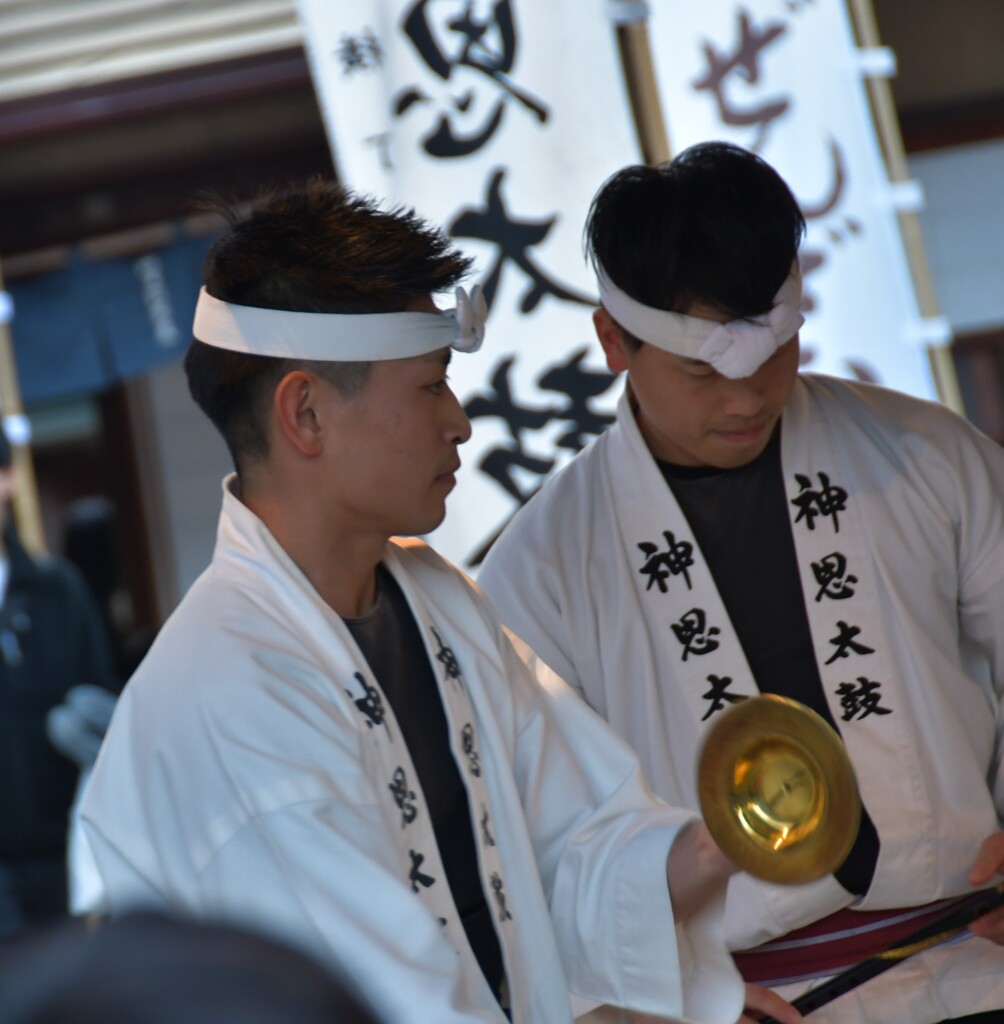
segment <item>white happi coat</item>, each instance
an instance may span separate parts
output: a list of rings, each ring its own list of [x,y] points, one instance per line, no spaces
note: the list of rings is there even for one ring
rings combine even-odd
[[[825,694],[856,768],[861,794],[882,842],[873,883],[855,909],[911,907],[970,890],[966,878],[982,839],[999,829],[1004,800],[999,754],[1004,660],[1004,451],[946,408],[875,387],[809,374],[800,376],[782,420],[782,466],[803,593]],[[736,635],[685,518],[641,436],[625,392],[615,425],[579,455],[521,510],[491,551],[478,578],[509,625],[636,748],[652,788],[671,803],[697,809],[695,764],[704,731],[733,697],[758,693]],[[973,937],[913,958],[813,1015],[812,1020],[919,1022],[1004,1006],[1004,949]],[[737,875],[730,883],[726,920],[731,949],[749,949],[851,904],[854,899],[830,876],[808,886],[781,887]],[[770,588],[770,579],[750,579],[754,590]]]
[[[348,630],[253,513],[226,488],[215,557],[168,622],[121,699],[79,812],[85,840],[101,880],[102,908],[113,913],[151,904],[251,924],[307,947],[356,981],[382,1018],[395,1024],[505,1024],[468,942],[448,888],[423,793],[394,715]],[[454,756],[468,793],[481,876],[502,947],[514,1024],[557,1024],[571,1019],[569,990],[589,1003],[613,1003],[644,1012],[730,1024],[740,1013],[743,987],[723,941],[724,894],[686,926],[675,927],[664,873],[668,848],[692,813],[670,809],[650,796],[628,745],[543,665],[534,677],[532,653],[512,643],[476,587],[419,540],[389,543],[383,562],[402,588],[424,638],[447,715]]]

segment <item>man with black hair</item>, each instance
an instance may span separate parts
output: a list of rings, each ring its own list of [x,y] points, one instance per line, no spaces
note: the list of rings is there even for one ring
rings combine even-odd
[[[470,425],[445,378],[452,349],[474,351],[483,336],[484,301],[457,288],[457,309],[441,313],[431,296],[455,285],[469,265],[444,236],[407,211],[387,210],[330,184],[266,196],[238,215],[210,252],[186,367],[192,395],[226,438],[237,472],[226,479],[214,560],[164,627],[119,704],[83,803],[81,822],[102,883],[97,909],[117,913],[145,903],[244,921],[310,948],[353,978],[388,1022],[558,1024],[571,1018],[569,990],[589,1005],[612,1003],[648,1014],[730,1022],[742,1012],[743,986],[719,937],[724,880],[734,872],[695,817],[652,800],[628,746],[505,631],[476,587],[417,539],[440,523]],[[797,1019],[773,993],[751,991],[748,1004]]]
[[[0,427],[0,940],[25,928],[65,917],[68,911],[66,854],[70,811],[79,778],[79,766],[52,743],[46,728],[49,714],[74,687],[99,687],[111,702],[115,688],[110,647],[96,605],[82,576],[70,562],[49,556],[32,557],[20,543],[14,522],[12,504],[18,484],[11,446],[4,430]]]
[[[706,142],[660,167],[627,167],[608,180],[593,201],[586,234],[602,302],[593,319],[609,368],[628,377],[614,426],[543,487],[501,535],[478,577],[508,624],[635,747],[654,791],[673,804],[696,808],[695,758],[707,730],[730,704],[764,691],[793,698],[813,708],[840,731],[855,765],[865,811],[852,851],[837,871],[810,885],[783,887],[736,875],[729,884],[726,930],[744,976],[794,995],[818,978],[882,951],[1002,871],[1004,792],[998,735],[1004,672],[1004,452],[950,410],[881,388],[798,371],[801,285],[797,256],[805,225],[791,190],[764,160],[727,144]],[[920,1024],[1004,1007],[1004,912],[974,923],[967,941],[930,949],[825,1007],[811,1020]]]

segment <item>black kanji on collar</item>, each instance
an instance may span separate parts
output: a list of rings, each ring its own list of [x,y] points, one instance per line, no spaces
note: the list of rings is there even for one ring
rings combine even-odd
[[[872,714],[886,715],[892,713],[892,709],[880,706],[881,696],[881,683],[862,676],[857,678],[857,686],[852,682],[840,683],[837,689],[844,712],[842,716],[844,721],[849,721],[856,717],[862,719]]]
[[[458,662],[452,648],[445,644],[434,627],[430,626],[430,629],[436,641],[438,648],[436,655],[437,660],[444,666],[445,675],[445,679],[449,679],[460,680],[461,674]]]
[[[421,866],[425,859],[424,855],[414,850],[409,850],[412,863],[409,878],[413,892],[418,892],[420,886],[427,888],[431,887],[435,882],[435,878],[424,873],[420,870]]]
[[[683,647],[682,661],[686,661],[691,653],[699,656],[715,651],[719,646],[719,642],[712,638],[720,633],[719,627],[706,628],[706,614],[704,610],[695,607],[684,614],[678,622],[671,625],[672,631]]]
[[[874,649],[854,640],[861,632],[860,627],[850,625],[842,620],[838,620],[838,634],[828,642],[836,647],[835,652],[824,663],[828,665],[840,658],[848,658],[850,652],[861,655],[874,653]]]
[[[846,510],[847,491],[841,487],[830,483],[829,475],[824,472],[818,472],[821,487],[814,489],[810,478],[802,474],[794,474],[801,493],[790,502],[800,509],[795,519],[796,524],[804,519],[809,530],[815,530],[815,519],[819,516],[832,519],[835,532],[839,532],[839,524],[838,513]]]
[[[490,816],[487,808],[482,804],[482,815],[480,822],[482,833],[482,841],[485,846],[495,846],[496,844],[490,829]]]
[[[682,575],[687,585],[688,589],[692,589],[688,569],[694,565],[693,546],[689,541],[677,541],[672,531],[662,531],[668,547],[665,551],[659,551],[658,545],[647,541],[639,542],[637,546],[647,558],[638,572],[648,578],[646,591],[657,585],[661,593],[668,593],[668,577]]]
[[[355,672],[354,677],[363,690],[364,696],[360,698],[355,698],[350,690],[346,689],[346,693],[352,698],[357,709],[365,716],[367,727],[371,729],[375,726],[385,725],[386,713],[378,690],[367,683],[365,679],[359,672]]]
[[[701,696],[705,699],[711,701],[711,705],[701,720],[705,721],[715,712],[723,709],[726,703],[739,703],[746,699],[746,696],[728,693],[727,689],[733,682],[732,678],[727,676],[719,677],[715,675],[708,675],[707,680],[712,684],[710,689]]]
[[[508,909],[504,890],[503,881],[500,875],[495,871],[490,878],[491,884],[499,911],[499,921],[511,920],[512,916]]]
[[[402,828],[414,821],[418,812],[415,803],[416,793],[409,789],[406,774],[403,767],[398,766],[393,773],[392,782],[388,787],[397,806],[402,814]]]
[[[475,744],[474,728],[470,722],[464,725],[461,733],[462,745],[462,749],[467,759],[470,772],[476,777],[480,777],[481,773],[480,759]]]
[[[812,571],[819,588],[815,596],[815,602],[821,602],[823,597],[840,600],[852,597],[855,591],[851,585],[858,582],[857,576],[847,573],[847,558],[841,553],[835,551],[825,556],[818,562],[811,562]]]

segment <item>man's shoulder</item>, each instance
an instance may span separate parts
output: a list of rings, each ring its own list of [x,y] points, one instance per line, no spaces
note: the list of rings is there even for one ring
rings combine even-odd
[[[861,403],[879,410],[888,407],[895,409],[912,408],[942,407],[937,401],[926,399],[870,381],[838,377],[821,373],[801,372],[798,378],[813,396],[821,400],[831,399],[840,403]]]
[[[932,423],[945,426],[954,424],[965,430],[970,426],[957,414],[939,401],[919,397],[874,383],[847,379],[812,373],[802,373],[799,379],[809,395],[809,401],[824,409],[828,417],[841,416],[862,427],[872,426],[903,433],[926,429]]]
[[[163,624],[148,653],[130,682],[154,687],[173,677],[178,681],[167,683],[181,691],[199,679],[248,677],[246,670],[253,666],[262,650],[280,651],[293,648],[292,642],[283,642],[283,635],[292,633],[281,601],[271,599],[268,591],[219,572],[211,564],[195,581]]]

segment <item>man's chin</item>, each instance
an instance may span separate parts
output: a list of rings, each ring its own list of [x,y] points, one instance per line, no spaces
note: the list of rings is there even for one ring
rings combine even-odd
[[[435,512],[430,511],[427,515],[416,519],[409,523],[407,528],[396,531],[396,535],[401,536],[423,537],[435,531],[444,521],[446,517],[445,501],[443,507]]]

